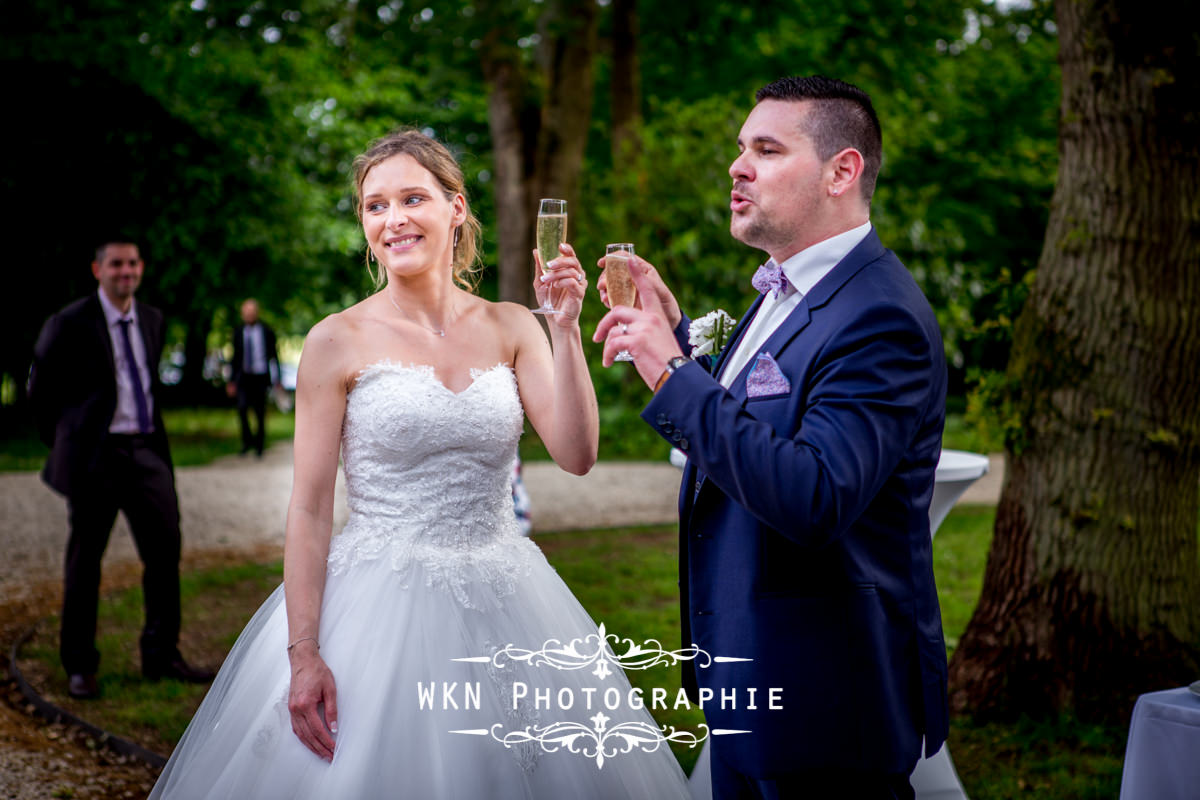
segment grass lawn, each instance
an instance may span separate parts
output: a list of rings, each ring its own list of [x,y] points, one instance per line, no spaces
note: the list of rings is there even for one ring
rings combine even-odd
[[[953,718],[948,743],[956,769],[970,800],[1007,800],[1023,796],[1061,800],[1112,799],[1118,795],[1128,727],[1091,725],[1070,719],[1038,720],[1025,717],[1010,723],[981,724],[969,718]],[[948,655],[952,653],[968,623],[980,594],[996,511],[991,506],[955,506],[934,536],[933,559]]]
[[[968,718],[952,720],[949,746],[958,771],[971,800],[996,800],[1021,796],[1056,798],[1113,798],[1118,793],[1126,728],[1089,726],[1070,720],[977,724]],[[604,623],[608,632],[640,642],[657,638],[667,650],[678,646],[675,528],[651,527],[537,535],[536,541],[597,623]],[[97,724],[165,754],[174,745],[206,689],[172,682],[149,684],[140,681],[136,656],[141,617],[141,592],[136,588],[104,599],[101,606],[102,699],[83,704],[65,696],[65,678],[56,660],[56,619],[46,620],[24,652],[21,665],[46,695]],[[199,665],[218,664],[251,614],[282,578],[280,565],[238,565],[184,576],[184,652]],[[992,508],[967,506],[953,509],[935,537],[935,568],[949,649],[958,639],[978,598],[993,519]],[[659,685],[673,693],[679,682],[676,669],[629,671],[630,680],[645,691]],[[693,731],[703,718],[695,709],[654,713],[659,723]],[[678,747],[675,754],[689,771],[698,752]]]
[[[236,409],[232,405],[226,407],[174,408],[164,410],[163,415],[175,466],[195,466],[207,464],[223,456],[237,454],[241,448],[240,425]],[[47,450],[29,425],[20,425],[0,439],[0,471],[21,471],[40,470],[45,462]],[[291,441],[294,431],[294,417],[292,413],[282,413],[272,407],[268,407],[266,437],[268,446],[275,441]]]
[[[240,430],[236,409],[229,407],[166,408],[164,418],[176,466],[194,466],[207,464],[220,457],[237,453],[240,449]],[[640,420],[637,409],[623,405],[601,406],[600,412],[601,424],[599,456],[601,460],[641,460],[666,461],[671,448],[652,428]],[[47,451],[27,422],[20,424],[10,423],[0,434],[0,472],[38,470],[44,465]],[[966,424],[960,414],[951,414],[947,417],[944,448],[986,453],[993,449]],[[268,443],[291,440],[294,432],[294,415],[268,407],[267,436]],[[549,460],[545,447],[527,422],[519,446],[520,457],[526,461]]]

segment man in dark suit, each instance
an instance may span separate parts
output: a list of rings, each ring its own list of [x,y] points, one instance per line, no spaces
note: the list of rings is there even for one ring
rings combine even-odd
[[[712,655],[746,660],[686,664],[683,679],[713,728],[731,732],[710,739],[715,798],[796,797],[912,798],[909,777],[922,751],[933,754],[947,736],[946,660],[932,565],[928,514],[944,419],[946,372],[942,342],[934,314],[906,268],[881,244],[869,221],[869,205],[883,153],[878,119],[865,92],[839,81],[815,77],[782,79],[762,88],[738,138],[740,154],[731,165],[731,234],[770,256],[752,281],[762,294],[743,316],[726,348],[713,358],[687,359],[689,321],[651,265],[639,261],[634,270],[641,308],[615,308],[598,325],[596,340],[606,339],[604,364],[625,348],[654,395],[641,416],[688,457],[680,497],[680,574],[683,638]]]
[[[260,458],[264,450],[266,402],[269,387],[279,384],[279,370],[275,334],[271,328],[260,321],[258,302],[252,298],[244,301],[240,309],[242,324],[234,327],[233,343],[234,347],[231,379],[226,389],[236,400],[241,427],[243,455],[253,449]],[[250,410],[255,414],[257,428],[252,432],[249,419]]]
[[[120,239],[99,246],[92,267],[99,291],[63,308],[46,321],[36,343],[29,388],[39,433],[51,451],[42,474],[46,483],[67,497],[70,529],[66,558],[60,652],[72,697],[89,698],[99,695],[96,674],[100,658],[95,641],[101,562],[118,510],[124,511],[144,567],[145,624],[140,642],[143,674],[149,679],[172,678],[203,683],[213,675],[188,666],[177,649],[180,621],[179,568],[181,541],[173,471],[159,403],[160,389],[157,367],[163,347],[162,313],[133,299],[145,269],[137,245]]]

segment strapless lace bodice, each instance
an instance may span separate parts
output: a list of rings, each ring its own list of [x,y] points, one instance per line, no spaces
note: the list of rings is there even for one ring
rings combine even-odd
[[[399,572],[415,561],[425,567],[427,584],[449,587],[464,602],[469,602],[464,585],[482,579],[500,591],[520,575],[536,548],[521,535],[512,509],[511,471],[523,425],[523,413],[513,372],[506,364],[472,372],[473,383],[457,394],[444,386],[429,366],[407,366],[385,362],[365,367],[348,396],[343,429],[342,456],[350,515],[345,530],[332,541],[329,557],[330,572],[341,572],[363,559],[390,557]]]

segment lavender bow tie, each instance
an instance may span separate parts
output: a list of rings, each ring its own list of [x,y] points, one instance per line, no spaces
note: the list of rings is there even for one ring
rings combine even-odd
[[[773,292],[773,298],[778,298],[780,294],[784,292],[790,284],[781,267],[773,262],[769,261],[757,269],[752,279],[752,286],[763,295],[769,291]]]

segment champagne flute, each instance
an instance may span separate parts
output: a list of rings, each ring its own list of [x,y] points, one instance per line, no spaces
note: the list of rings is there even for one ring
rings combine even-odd
[[[606,276],[607,294],[610,306],[635,306],[637,299],[637,290],[630,273],[630,264],[634,256],[634,243],[611,243],[606,246],[604,270]],[[628,351],[622,350],[615,356],[614,361],[634,361],[632,355]]]
[[[536,227],[536,242],[538,257],[538,268],[541,274],[549,274],[549,262],[560,255],[559,246],[566,241],[567,221],[567,201],[562,199],[545,198],[540,201]],[[533,309],[534,313],[549,315],[562,313],[554,308],[550,296],[549,287],[540,308]]]

